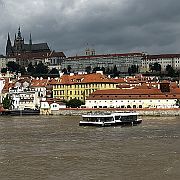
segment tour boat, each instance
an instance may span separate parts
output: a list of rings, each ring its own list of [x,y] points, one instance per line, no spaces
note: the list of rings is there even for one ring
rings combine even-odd
[[[79,122],[79,125],[82,126],[113,126],[122,125],[120,126],[127,125],[136,125],[141,123],[142,121],[143,120],[138,118],[138,113],[134,112],[114,112],[112,113],[91,113],[84,115],[82,115],[83,120]]]

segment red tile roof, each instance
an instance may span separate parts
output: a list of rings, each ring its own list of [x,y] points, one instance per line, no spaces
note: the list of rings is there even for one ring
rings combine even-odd
[[[147,89],[139,89],[133,88],[135,89],[120,89],[102,90],[98,90],[92,93],[87,99],[88,100],[102,100],[119,99],[168,99],[180,99],[180,88],[173,89],[171,92],[167,93],[162,93],[160,89],[155,88]]]
[[[82,74],[68,75],[64,75],[60,78],[59,82],[55,83],[58,84],[77,84],[94,83],[112,83],[116,84],[116,82],[112,79],[111,79],[106,76],[99,73],[95,74]]]
[[[42,79],[36,80],[38,79],[34,79],[31,81],[31,85],[29,86],[34,87],[46,87],[48,83],[48,79],[44,79],[40,80]]]

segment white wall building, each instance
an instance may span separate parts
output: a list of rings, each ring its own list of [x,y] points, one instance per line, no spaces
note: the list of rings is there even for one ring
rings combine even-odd
[[[24,110],[26,108],[35,109],[40,106],[40,101],[38,97],[38,93],[34,90],[32,89],[15,87],[15,88],[10,89],[9,91],[9,95],[12,101],[12,109],[17,110]]]
[[[152,64],[157,63],[161,65],[161,71],[165,71],[168,64],[169,65],[174,68],[172,69],[179,70],[180,70],[180,54],[161,54],[157,55],[147,55],[142,58],[142,62],[141,67],[142,71],[149,71],[150,69],[150,65],[154,65]]]
[[[161,92],[161,90],[156,88],[148,89],[137,89],[133,88],[135,89],[128,89],[102,90],[98,90],[90,95],[85,102],[85,106],[88,108],[140,108],[174,108],[178,107],[176,105],[177,99],[180,99],[180,88],[172,89],[171,92]]]

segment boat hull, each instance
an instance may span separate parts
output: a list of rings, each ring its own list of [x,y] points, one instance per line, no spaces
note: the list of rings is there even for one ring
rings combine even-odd
[[[119,122],[113,122],[109,123],[111,122],[106,123],[102,122],[91,122],[81,121],[79,122],[79,126],[93,126],[100,127],[115,126],[135,126],[141,123],[142,121],[143,120],[139,119],[138,120],[130,122],[131,121],[121,122],[123,121]]]
[[[90,122],[80,121],[79,124],[79,126],[94,126],[98,127],[111,126],[115,126],[115,123],[111,123],[97,122]]]

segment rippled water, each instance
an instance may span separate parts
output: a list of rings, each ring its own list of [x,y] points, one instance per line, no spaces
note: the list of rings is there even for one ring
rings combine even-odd
[[[81,127],[77,125],[81,118],[72,116],[49,116],[15,117],[4,117],[0,116],[0,180],[26,180],[33,179],[44,180],[48,179],[53,180],[129,180],[180,180],[180,117],[143,117],[143,124],[133,127],[106,127],[102,128],[90,127]]]

